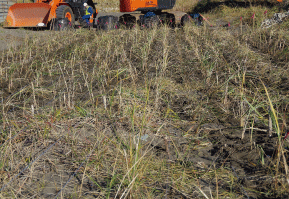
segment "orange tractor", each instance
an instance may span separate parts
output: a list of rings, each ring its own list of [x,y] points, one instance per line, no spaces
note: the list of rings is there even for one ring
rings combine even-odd
[[[4,27],[46,27],[50,25],[53,20],[62,18],[67,18],[73,25],[75,21],[81,20],[81,18],[85,13],[85,9],[82,3],[86,3],[94,9],[95,13],[93,14],[93,18],[95,18],[97,14],[95,7],[95,3],[91,0],[35,0],[35,3],[16,3],[10,7],[7,15],[6,20],[4,23]],[[161,10],[172,9],[174,6],[176,0],[120,0],[120,12],[129,12],[140,11],[145,13],[150,11],[155,12],[160,12]]]

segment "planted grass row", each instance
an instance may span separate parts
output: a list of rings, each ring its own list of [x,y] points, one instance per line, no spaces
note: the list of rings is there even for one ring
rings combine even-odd
[[[264,93],[264,87],[259,79],[261,79],[274,88],[275,81],[271,81],[280,71],[269,72],[272,65],[267,57],[253,50],[244,42],[247,37],[250,41],[250,33],[235,37],[225,29],[211,31],[203,27],[188,26],[181,30],[177,29],[173,30],[165,27],[146,31],[136,29],[132,31],[120,30],[112,32],[88,32],[78,31],[67,35],[60,43],[56,34],[42,44],[44,48],[33,46],[38,50],[31,50],[33,59],[39,59],[42,64],[36,65],[32,72],[30,63],[21,68],[16,68],[10,75],[7,70],[8,64],[2,66],[5,76],[9,77],[2,82],[17,81],[17,77],[25,71],[26,77],[30,77],[32,81],[37,79],[36,71],[49,73],[42,79],[54,77],[54,74],[66,74],[59,85],[53,87],[52,92],[59,92],[66,87],[65,95],[60,95],[62,106],[56,103],[44,113],[45,117],[33,117],[42,122],[49,122],[52,116],[59,115],[58,124],[78,119],[85,122],[84,117],[92,118],[91,128],[84,127],[96,136],[92,140],[100,142],[99,134],[108,141],[97,149],[101,155],[82,172],[81,182],[87,182],[103,196],[138,197],[143,195],[151,197],[162,197],[169,194],[191,197],[208,195],[202,184],[200,185],[196,176],[200,176],[210,181],[222,178],[223,184],[219,187],[213,186],[213,197],[232,196],[246,193],[233,191],[233,187],[239,187],[238,183],[233,180],[237,178],[232,172],[229,179],[225,178],[224,167],[220,167],[220,175],[211,166],[208,170],[210,177],[203,173],[192,164],[187,167],[174,163],[168,163],[167,148],[159,151],[153,146],[143,144],[140,140],[141,136],[147,134],[151,137],[158,134],[163,140],[167,137],[183,136],[180,132],[188,132],[187,126],[194,122],[200,125],[209,122],[223,121],[224,125],[229,118],[232,125],[246,129],[250,127],[264,129],[269,125],[268,114],[269,98],[275,110],[287,105],[279,97],[274,95],[275,90],[268,88],[268,95]],[[67,196],[78,189],[80,194],[94,192],[75,179],[70,182],[72,187],[66,188]],[[182,130],[175,135],[170,134],[168,129],[163,126],[168,123]],[[8,122],[13,119],[23,118],[22,113],[10,115],[4,112]],[[10,64],[20,59],[16,51],[8,58]],[[37,105],[39,98],[45,95],[38,91],[35,95]],[[190,136],[197,139],[199,130],[195,129]],[[58,49],[43,56],[47,46],[51,49]],[[61,168],[61,163],[54,156],[55,166]],[[171,142],[169,146],[177,151],[181,150]],[[38,83],[39,87],[47,85],[39,78]],[[74,148],[73,143],[66,148],[66,153]],[[187,170],[195,170],[195,174],[188,172],[187,177],[183,177]],[[79,96],[89,93],[85,99],[72,97]],[[178,158],[186,162],[186,154]],[[276,114],[278,122],[283,119]],[[283,168],[282,162],[276,169]],[[38,184],[31,181],[32,187]],[[69,161],[75,161],[73,155]],[[271,194],[279,194],[273,190]],[[187,188],[195,186],[194,190]],[[79,159],[86,159],[84,155]],[[193,152],[188,150],[187,155]]]

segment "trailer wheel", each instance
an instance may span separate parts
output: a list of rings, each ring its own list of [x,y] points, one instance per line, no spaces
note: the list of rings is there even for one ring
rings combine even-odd
[[[183,17],[182,15],[181,22],[181,26],[184,26],[190,22],[191,22],[191,16],[187,14],[186,13]]]
[[[98,18],[97,23],[97,29],[100,30],[104,30],[108,31],[106,30],[118,29],[119,27],[118,17],[110,15],[106,16],[102,16]]]
[[[140,17],[139,24],[141,27],[145,27],[146,28],[151,29],[160,25],[161,22],[160,21],[159,17],[156,15],[155,15],[148,17],[144,17],[144,15],[141,15]]]
[[[203,25],[203,19],[201,15],[197,14],[189,15],[190,14],[185,14],[181,19],[181,26],[184,26],[189,23],[193,23],[197,26],[199,26]]]
[[[124,27],[128,29],[132,29],[136,24],[136,17],[129,14],[125,14],[119,17],[119,22],[120,26]]]
[[[145,23],[146,27],[151,28],[153,28],[159,26],[161,23],[159,17],[156,15],[151,17],[147,20],[145,20]]]
[[[72,10],[69,6],[65,5],[60,5],[62,6],[57,7],[56,12],[56,18],[66,18],[70,21],[73,26],[75,22],[75,18]]]
[[[174,28],[176,24],[175,21],[176,21],[175,19],[175,15],[170,13],[161,13],[159,16],[160,19],[162,24],[165,24],[172,28]]]

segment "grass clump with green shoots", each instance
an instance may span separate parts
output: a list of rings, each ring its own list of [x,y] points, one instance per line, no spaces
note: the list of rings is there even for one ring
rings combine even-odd
[[[190,24],[181,29],[172,29],[165,26],[147,30],[135,29],[131,30],[97,31],[77,30],[73,32],[53,32],[44,38],[27,38],[21,47],[13,48],[2,52],[0,62],[0,90],[1,94],[0,135],[0,198],[55,198],[245,198],[281,198],[288,197],[288,141],[283,137],[287,134],[288,114],[288,44],[287,23],[262,30],[257,20],[251,23],[244,22],[242,30],[237,22],[230,27],[211,28],[206,25],[199,27]]]

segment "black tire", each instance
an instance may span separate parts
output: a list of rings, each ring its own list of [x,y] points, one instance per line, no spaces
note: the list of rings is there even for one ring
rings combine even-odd
[[[63,31],[72,30],[74,29],[70,21],[66,18],[61,18],[63,19],[54,19],[52,22],[52,30],[57,31]]]
[[[189,23],[193,23],[197,26],[202,26],[203,24],[203,19],[201,15],[197,16],[192,16],[194,17],[190,16],[192,15],[186,14],[181,18],[181,26],[184,26]]]
[[[75,18],[74,14],[72,10],[69,6],[65,5],[59,5],[61,6],[57,7],[56,12],[56,18],[61,19],[61,18],[65,18],[65,17],[68,12],[71,16],[71,21],[70,21],[73,27],[75,23]]]
[[[129,14],[125,14],[119,17],[119,23],[121,27],[126,27],[124,28],[130,29],[136,26],[136,17]]]
[[[150,29],[158,26],[161,24],[159,17],[156,15],[149,17],[144,17],[144,15],[141,15],[140,18],[139,23],[141,27],[148,28]]]
[[[192,19],[190,15],[186,14],[183,16],[182,15],[181,22],[181,26],[185,26],[186,24],[190,23]]]
[[[146,19],[145,20],[145,26],[148,28],[153,28],[159,26],[161,22],[160,21],[159,17],[156,15],[151,17],[150,17]]]
[[[170,13],[161,13],[159,16],[161,23],[164,24],[168,25],[170,27],[174,28],[176,25],[175,15]]]
[[[97,23],[97,28],[100,30],[107,30],[118,29],[119,27],[118,17],[110,15],[106,16],[103,16],[98,18]]]

